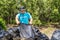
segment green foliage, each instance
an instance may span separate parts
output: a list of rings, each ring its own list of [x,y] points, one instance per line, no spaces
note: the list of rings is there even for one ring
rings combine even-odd
[[[2,29],[7,30],[5,22],[1,17],[0,20],[0,27],[2,27]]]
[[[6,23],[12,23],[10,24],[15,23],[15,15],[19,12],[18,9],[21,5],[25,6],[28,12],[29,11],[30,12],[33,18],[33,24],[42,25],[40,24],[45,24],[51,22],[53,23],[54,21],[54,23],[57,22],[59,23],[60,21],[60,0],[0,0],[0,13],[1,17],[3,17],[5,19]]]
[[[16,14],[18,10],[17,9],[17,5],[16,0],[0,0],[0,13],[1,17],[3,17],[7,23],[13,23],[13,19],[14,19]]]

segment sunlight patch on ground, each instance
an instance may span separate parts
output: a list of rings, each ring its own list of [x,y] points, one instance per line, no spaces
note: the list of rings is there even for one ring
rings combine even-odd
[[[41,32],[45,34],[50,38],[51,38],[52,34],[56,28],[50,27],[46,28],[44,28],[40,29]]]

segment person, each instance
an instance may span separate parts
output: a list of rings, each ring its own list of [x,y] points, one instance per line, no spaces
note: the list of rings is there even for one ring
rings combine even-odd
[[[23,6],[20,7],[20,11],[16,16],[16,22],[18,25],[21,24],[32,24],[32,17],[30,13],[28,12],[26,12],[26,8]],[[24,40],[28,38],[33,37],[32,28],[33,27],[29,26],[25,25],[26,26],[20,27],[20,32],[21,40]],[[24,28],[24,29],[23,30],[23,28]],[[27,30],[28,30],[28,31],[27,32]],[[28,34],[29,34],[29,35],[28,36]]]
[[[16,16],[16,22],[19,26],[20,23],[28,24],[32,24],[32,17],[29,12],[26,12],[26,8],[23,6],[21,6],[20,9],[20,14],[19,12]]]

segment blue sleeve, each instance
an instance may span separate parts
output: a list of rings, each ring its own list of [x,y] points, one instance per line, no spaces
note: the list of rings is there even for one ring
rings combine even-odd
[[[28,13],[28,19],[31,19],[32,17],[30,13]]]

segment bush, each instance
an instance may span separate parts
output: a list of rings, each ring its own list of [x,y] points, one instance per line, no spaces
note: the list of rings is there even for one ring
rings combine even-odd
[[[7,29],[6,26],[5,22],[2,17],[1,19],[0,17],[0,27],[2,27],[2,29],[6,30]]]

